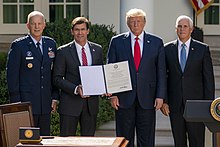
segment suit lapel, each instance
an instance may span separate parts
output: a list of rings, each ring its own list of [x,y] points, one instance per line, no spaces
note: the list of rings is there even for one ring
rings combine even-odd
[[[97,64],[95,62],[96,60],[94,59],[98,58],[95,56],[98,54],[95,54],[96,50],[93,45],[89,42],[88,43],[91,55],[92,61],[91,65]]]
[[[139,68],[138,70],[141,70],[142,65],[143,66],[145,58],[146,60],[147,58],[147,54],[149,53],[146,53],[150,50],[147,50],[151,48],[150,45],[151,47],[151,42],[149,34],[148,36],[144,31],[143,45],[142,57],[141,58]]]
[[[189,50],[189,51],[186,63],[185,70],[183,71],[187,71],[187,70],[189,67],[191,62],[194,57],[195,50],[194,46],[194,42],[192,38],[191,40]]]
[[[126,33],[124,36],[123,40],[125,41],[123,41],[125,48],[126,49],[128,50],[124,53],[128,53],[128,57],[129,61],[131,64],[131,68],[136,70],[133,56],[132,51],[131,41],[131,37],[130,33]]]
[[[49,58],[48,53],[48,51],[49,47],[44,38],[42,38],[42,42],[43,56],[43,64],[47,62]]]
[[[175,58],[174,59],[175,65],[176,65],[178,70],[182,73],[182,71],[179,60],[178,53],[178,42],[176,39],[174,42],[174,45],[171,51],[172,56],[171,54],[171,56]]]
[[[72,54],[72,59],[75,61],[73,62],[77,64],[77,66],[81,66],[79,58],[77,52],[74,40],[73,42],[69,44],[70,50],[69,49],[71,56]]]

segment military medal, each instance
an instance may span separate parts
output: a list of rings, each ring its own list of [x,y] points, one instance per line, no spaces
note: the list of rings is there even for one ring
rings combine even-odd
[[[49,50],[48,54],[49,58],[54,58],[55,56],[54,52],[51,50]]]
[[[32,68],[33,66],[33,64],[32,63],[28,63],[27,66],[28,68]]]

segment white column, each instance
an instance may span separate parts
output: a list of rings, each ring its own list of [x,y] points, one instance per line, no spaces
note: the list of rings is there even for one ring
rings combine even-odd
[[[130,9],[135,8],[141,9],[146,12],[147,19],[147,23],[145,27],[145,30],[149,32],[153,32],[154,27],[154,0],[120,0],[120,33],[128,31],[130,29],[127,27],[126,20],[126,14]]]
[[[83,16],[87,18],[88,19],[89,19],[88,16],[89,18],[88,13],[88,2],[89,4],[88,0],[82,0],[81,3],[81,16]]]

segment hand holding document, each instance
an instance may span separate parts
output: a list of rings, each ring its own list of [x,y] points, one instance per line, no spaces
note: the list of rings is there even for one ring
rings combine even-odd
[[[129,67],[128,65],[128,61],[124,61],[122,62],[114,63],[105,65],[93,66],[80,66],[79,68],[80,72],[81,82],[83,90],[83,95],[101,95],[107,93],[115,93],[127,91],[132,90],[130,75]]]

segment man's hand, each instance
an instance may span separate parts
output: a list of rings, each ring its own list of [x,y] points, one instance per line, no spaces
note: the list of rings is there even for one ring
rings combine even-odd
[[[161,108],[162,109],[160,109],[162,113],[166,116],[168,116],[170,112],[169,109],[169,105],[166,103],[164,103]]]
[[[111,98],[110,96],[111,105],[114,109],[118,110],[119,104],[119,100],[117,96],[112,96]]]
[[[77,92],[81,97],[82,98],[88,98],[90,96],[84,96],[83,94],[82,85],[79,85],[77,88]]]
[[[51,113],[55,113],[56,112],[57,104],[57,100],[52,100],[52,102],[51,106],[52,110]]]
[[[159,110],[162,106],[163,102],[163,99],[161,98],[156,98],[155,101],[155,105],[154,103],[155,110]]]

